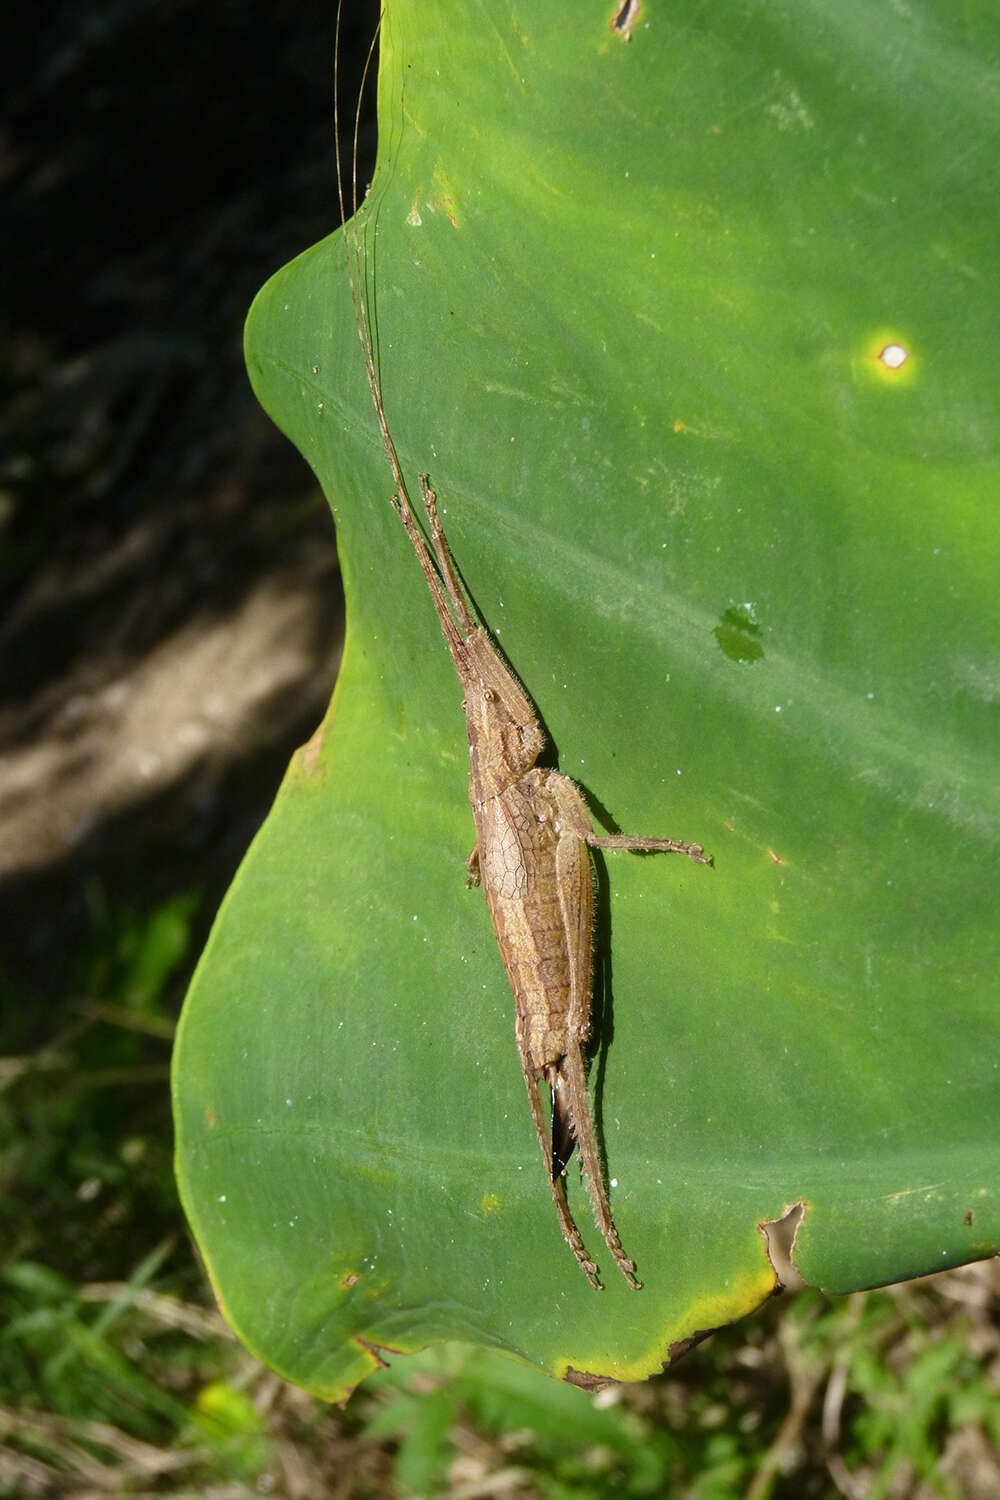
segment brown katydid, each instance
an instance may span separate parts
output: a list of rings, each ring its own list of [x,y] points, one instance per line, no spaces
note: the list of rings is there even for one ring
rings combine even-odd
[[[532,1114],[562,1233],[593,1287],[601,1288],[597,1264],[588,1254],[567,1202],[564,1171],[575,1143],[578,1148],[596,1224],[618,1268],[633,1289],[642,1287],[614,1224],[588,1099],[584,1049],[590,1031],[594,918],[594,883],[590,849],[680,852],[701,863],[710,863],[701,845],[666,838],[595,834],[581,791],[569,777],[537,765],[545,740],[532,702],[476,614],[447,542],[427,474],[418,477],[431,546],[416,518],[386,418],[363,282],[362,252],[357,226],[348,240],[338,136],[338,185],[348,277],[374,410],[395,488],[393,502],[421,566],[463,692],[470,762],[469,792],[477,840],[468,862],[469,884],[481,883],[515,1002],[517,1044]],[[551,1095],[551,1121],[546,1120],[540,1087],[544,1081]],[[358,120],[355,116],[353,160],[356,164]]]

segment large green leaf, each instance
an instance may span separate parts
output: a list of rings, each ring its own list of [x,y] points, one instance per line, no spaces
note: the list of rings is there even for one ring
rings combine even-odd
[[[675,1342],[752,1309],[775,1285],[760,1224],[803,1204],[794,1260],[805,1278],[839,1292],[985,1256],[1000,1249],[997,722],[1000,704],[995,343],[999,14],[993,0],[823,1],[727,0],[687,9],[647,0],[629,42],[610,30],[608,0],[542,6],[514,0],[391,6],[382,37],[379,167],[361,227],[388,415],[408,472],[431,471],[457,558],[483,613],[542,712],[560,763],[625,830],[703,840],[716,866],[609,853],[600,870],[605,1017],[593,1078],[618,1227],[646,1285],[633,1293],[600,1253],[608,1290],[591,1291],[558,1233],[513,1046],[511,997],[482,898],[462,880],[472,834],[459,686],[398,517],[363,375],[339,236],[321,243],[268,282],[248,320],[248,363],[261,401],[314,465],[335,510],[348,596],[349,640],[328,720],[298,757],[222,909],[184,1010],[174,1072],[180,1179],[190,1219],[233,1327],[263,1358],[312,1390],[341,1396],[390,1348],[457,1336],[512,1351],[549,1370],[637,1378],[659,1368]],[[570,1193],[589,1246],[601,1252],[576,1172]],[[898,370],[880,352],[893,341],[908,355]]]

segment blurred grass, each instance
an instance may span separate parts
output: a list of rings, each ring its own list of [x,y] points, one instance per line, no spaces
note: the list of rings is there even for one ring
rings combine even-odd
[[[717,1334],[657,1381],[591,1396],[498,1356],[449,1344],[394,1362],[364,1385],[344,1410],[327,1408],[261,1366],[228,1335],[187,1239],[172,1177],[166,1066],[174,1017],[198,944],[199,893],[192,891],[146,912],[105,911],[97,889],[91,891],[92,938],[73,966],[74,984],[44,1018],[23,994],[4,1005],[0,1078],[0,1497],[128,1494],[221,1497],[540,1496],[553,1500],[665,1495],[692,1500],[931,1497],[972,1500],[1000,1493],[1000,1284],[996,1262],[837,1301],[809,1289],[777,1299],[758,1317]]]

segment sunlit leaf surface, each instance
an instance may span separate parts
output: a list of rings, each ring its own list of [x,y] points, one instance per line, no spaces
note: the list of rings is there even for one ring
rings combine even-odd
[[[593,1230],[579,1173],[570,1168],[570,1197],[608,1286],[593,1292],[558,1234],[514,1047],[511,997],[481,894],[463,884],[472,831],[459,689],[416,562],[389,502],[392,488],[365,384],[339,235],[276,274],[254,303],[247,359],[260,400],[315,467],[335,511],[348,596],[348,641],[335,701],[318,737],[298,755],[222,909],[186,1005],[174,1069],[180,1177],[186,1208],[231,1323],[261,1357],[312,1390],[342,1396],[376,1363],[372,1346],[405,1349],[456,1336],[511,1351],[553,1372],[637,1378],[659,1369],[676,1342],[754,1308],[775,1284],[760,1225],[803,1203],[794,1261],[805,1277],[838,1292],[949,1266],[1000,1250],[998,421],[996,364],[1000,13],[992,2],[645,4],[628,42],[609,28],[610,4],[391,4],[383,35],[379,166],[361,226],[387,413],[408,473],[431,472],[454,550],[482,613],[540,709],[562,770],[580,779],[605,825],[703,841],[716,858],[711,871],[677,858],[607,854],[599,871],[604,1018],[592,1079],[618,1228],[646,1286],[628,1290]]]

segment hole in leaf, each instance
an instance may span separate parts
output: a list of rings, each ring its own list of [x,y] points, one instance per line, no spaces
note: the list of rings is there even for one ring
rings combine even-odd
[[[798,1230],[805,1217],[807,1205],[801,1198],[785,1210],[779,1218],[761,1222],[758,1227],[764,1238],[768,1257],[776,1276],[779,1289],[800,1289],[807,1285],[794,1263],[793,1257]]]

